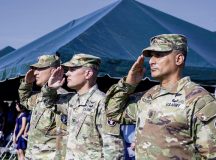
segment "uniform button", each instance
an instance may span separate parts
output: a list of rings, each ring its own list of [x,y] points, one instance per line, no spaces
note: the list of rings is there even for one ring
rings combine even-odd
[[[202,115],[201,118],[201,120],[206,120],[208,118],[206,116]]]

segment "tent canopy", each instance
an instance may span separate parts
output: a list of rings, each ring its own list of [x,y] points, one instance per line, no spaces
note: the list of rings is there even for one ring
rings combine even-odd
[[[13,47],[9,46],[5,47],[4,48],[0,50],[0,57],[4,56],[11,52],[15,50]]]
[[[81,18],[74,20],[38,39],[0,58],[0,81],[18,77],[25,74],[29,68],[29,65],[36,62],[38,57],[43,54],[58,52],[63,62],[69,60],[75,53],[82,52],[92,54],[102,58],[102,64],[100,72],[100,76],[109,75],[112,77],[122,77],[126,75],[129,69],[135,60],[140,54],[142,49],[149,45],[149,39],[157,34],[176,33],[182,34],[188,37],[189,51],[184,72],[184,76],[189,75],[195,81],[203,84],[210,85],[216,84],[216,60],[215,56],[216,44],[216,37],[214,33],[184,21],[142,4],[133,0],[119,0],[107,6]],[[146,58],[145,65],[149,69],[148,61]],[[149,71],[145,75],[151,79]]]

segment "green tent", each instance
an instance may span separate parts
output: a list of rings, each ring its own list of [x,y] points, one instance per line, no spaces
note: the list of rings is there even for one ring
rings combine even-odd
[[[83,52],[102,57],[102,64],[100,72],[100,76],[108,75],[112,77],[122,77],[126,75],[129,69],[135,60],[140,54],[142,49],[149,45],[149,41],[150,37],[160,34],[169,33],[177,33],[186,35],[188,37],[189,49],[184,75],[189,75],[193,80],[202,84],[211,85],[216,84],[216,59],[215,55],[216,45],[216,37],[214,33],[152,8],[133,0],[119,0],[107,6],[81,18],[74,20],[34,41],[0,58],[0,81],[4,81],[8,79],[15,78],[25,74],[29,68],[29,64],[35,63],[40,55],[47,53],[53,53],[57,52],[60,56],[63,62],[68,60],[76,53]],[[152,80],[148,71],[146,77]],[[149,68],[147,60],[144,65]]]

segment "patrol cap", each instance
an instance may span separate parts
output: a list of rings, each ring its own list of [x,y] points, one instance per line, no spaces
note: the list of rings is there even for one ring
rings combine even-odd
[[[62,64],[62,66],[67,67],[83,67],[83,66],[87,67],[91,67],[96,69],[100,69],[99,68],[101,61],[101,59],[99,57],[88,54],[82,53],[78,53],[80,54],[75,54],[70,61],[66,62],[67,63]]]
[[[39,57],[38,58],[38,62],[29,66],[32,68],[40,68],[51,67],[55,67],[60,66],[60,58],[58,56],[54,55],[43,55]]]
[[[142,54],[143,52],[144,56],[149,57],[151,52],[169,52],[175,50],[183,51],[184,54],[187,54],[187,39],[184,35],[176,34],[162,34],[151,38],[150,42],[150,46],[144,49],[143,48]]]

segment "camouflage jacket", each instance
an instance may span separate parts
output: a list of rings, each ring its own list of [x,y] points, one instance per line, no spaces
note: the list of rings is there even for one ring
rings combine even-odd
[[[58,123],[60,125],[58,126],[56,125],[56,121],[60,121],[60,116],[58,116],[54,113],[52,109],[48,108],[46,108],[42,99],[42,95],[41,92],[32,92],[32,84],[26,84],[23,80],[19,88],[19,93],[21,104],[23,104],[28,110],[32,110],[30,125],[30,128],[28,132],[28,141],[26,153],[26,158],[29,159],[53,159],[56,155],[56,146],[57,130],[56,132],[57,127],[60,127],[66,129],[66,125]]]
[[[131,86],[125,83],[123,78],[118,84],[111,87],[107,94],[106,108],[107,116],[119,121],[132,122],[136,121],[136,127],[135,150],[137,159],[190,159],[210,159],[216,157],[216,102],[214,97],[203,88],[196,84],[190,81],[189,77],[184,77],[168,90],[161,88],[160,85],[155,86],[146,92],[139,100],[134,98],[130,99],[130,94],[135,90],[135,86]]]
[[[67,127],[68,137],[67,144],[66,159],[84,160],[89,159],[111,159],[109,160],[118,159],[122,159],[123,155],[123,146],[122,139],[119,138],[119,126],[115,125],[108,125],[105,112],[104,102],[105,98],[105,94],[100,91],[97,87],[97,85],[95,85],[86,93],[82,95],[79,95],[75,93],[71,93],[63,95],[56,95],[56,91],[44,86],[43,91],[43,96],[46,102],[47,107],[55,109],[55,112],[60,112],[68,115]],[[108,131],[113,131],[105,133],[105,128],[108,128]],[[53,99],[57,99],[55,103],[53,103]]]

